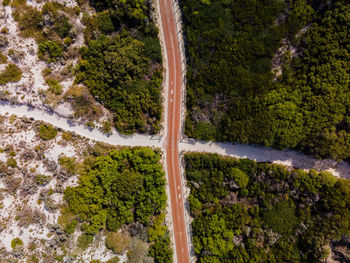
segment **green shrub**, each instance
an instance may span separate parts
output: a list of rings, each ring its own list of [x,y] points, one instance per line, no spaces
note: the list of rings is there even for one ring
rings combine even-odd
[[[4,5],[2,6],[8,6],[10,4],[11,0],[3,0],[2,4]]]
[[[233,179],[240,188],[245,188],[247,185],[249,181],[249,176],[245,173],[239,169],[237,168],[233,168],[229,170],[229,172],[228,177]]]
[[[50,182],[51,178],[51,176],[48,176],[40,174],[38,175],[36,175],[36,182],[37,184],[42,186],[48,184]]]
[[[17,245],[21,246],[23,245],[23,241],[20,239],[18,238],[16,238],[11,241],[11,245],[12,249],[15,249]]]
[[[75,174],[76,172],[77,167],[76,161],[74,157],[71,157],[61,156],[58,161],[59,161],[59,163],[65,170],[71,174]]]
[[[58,39],[58,38],[62,39],[66,38],[69,34],[71,30],[73,27],[69,22],[68,16],[75,16],[75,12],[73,8],[70,8],[63,5],[57,2],[46,2],[42,8],[42,12],[44,16],[46,16],[50,17],[50,19],[51,25],[47,28],[48,30],[47,35],[49,40]]]
[[[110,150],[108,154],[96,157],[87,167],[87,171],[81,174],[80,178],[79,185],[75,187],[67,187],[64,194],[64,197],[68,204],[68,212],[77,216],[77,220],[86,223],[85,231],[91,234],[95,234],[101,229],[107,228],[107,230],[115,232],[123,225],[136,221],[144,224],[148,224],[155,213],[161,212],[164,208],[166,203],[165,184],[164,174],[159,163],[160,155],[151,149],[147,148],[125,148],[121,150]]]
[[[107,248],[112,250],[113,252],[117,254],[121,254],[126,250],[128,249],[131,243],[131,238],[128,234],[121,232],[115,233],[117,232],[109,232],[106,236],[105,243]]]
[[[7,162],[8,167],[12,167],[13,168],[17,167],[17,161],[13,158],[8,158],[6,164]]]
[[[112,258],[107,261],[106,263],[119,263],[120,260],[118,256],[116,256]]]
[[[39,128],[39,137],[43,140],[50,140],[55,138],[57,134],[57,130],[50,124],[41,124]]]
[[[300,223],[296,215],[296,210],[295,206],[293,202],[283,201],[278,202],[273,208],[268,210],[264,213],[263,220],[265,225],[270,228],[275,232],[281,234],[292,234],[296,226]]]
[[[104,121],[102,124],[101,130],[105,133],[107,134],[111,134],[112,132],[112,122],[108,120],[109,121]]]
[[[62,87],[58,81],[59,80],[57,80],[53,78],[49,78],[45,79],[46,83],[50,86],[49,87],[48,91],[56,95],[58,95],[62,94]]]
[[[65,230],[65,232],[69,235],[73,234],[75,231],[78,224],[77,220],[74,219],[73,221],[66,225]]]
[[[0,51],[0,64],[4,64],[7,63],[7,56],[5,55]]]
[[[19,22],[18,23],[18,25],[22,36],[27,37],[33,37],[38,41],[44,39],[42,30],[43,22],[44,19],[42,13],[35,8],[31,6],[27,6],[23,0],[23,2],[17,1],[15,5],[13,0],[14,10],[13,14],[15,21]]]
[[[60,58],[63,56],[62,49],[61,45],[56,42],[52,41],[46,41],[38,45],[40,46],[39,47],[38,54],[39,59],[47,61],[48,63],[57,62],[59,58]]]
[[[94,237],[93,235],[87,234],[82,234],[78,239],[78,244],[77,242],[78,247],[84,250],[86,250],[93,241]]]
[[[149,255],[153,257],[154,258],[154,262],[159,263],[172,263],[173,261],[173,252],[170,245],[170,239],[168,235],[167,235],[155,241],[150,248],[149,253]]]
[[[66,46],[70,46],[72,42],[71,36],[70,38],[69,36],[65,38],[64,41],[64,45]]]
[[[7,62],[7,58],[0,50],[0,64],[5,64]]]
[[[69,20],[64,16],[56,22],[56,24],[55,28],[60,37],[63,38],[67,37],[68,34],[72,28],[72,26],[73,25],[69,24]]]
[[[100,30],[105,33],[109,33],[114,31],[114,29],[115,29],[110,17],[110,15],[108,11],[104,11],[106,12],[99,13],[97,19],[97,24]]]
[[[12,64],[8,64],[5,69],[1,74],[0,72],[0,85],[5,85],[10,82],[19,82],[22,76],[22,72],[16,65],[11,63]]]

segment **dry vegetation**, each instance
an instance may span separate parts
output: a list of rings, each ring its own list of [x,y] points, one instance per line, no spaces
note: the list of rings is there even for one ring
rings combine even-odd
[[[116,256],[112,251],[106,248],[104,238],[93,240],[92,244],[86,244],[99,249],[89,249],[83,252],[77,245],[78,231],[70,238],[65,230],[67,222],[71,222],[70,218],[59,217],[63,202],[63,191],[68,186],[75,186],[77,179],[77,172],[83,159],[87,156],[91,157],[105,153],[111,147],[103,144],[96,144],[69,132],[61,131],[47,124],[24,118],[13,116],[1,116],[0,121],[0,238],[0,262],[40,262],[44,259],[49,262],[60,262],[64,259],[73,262],[89,262],[93,259],[100,258],[110,259]],[[51,136],[53,132],[55,136]]]

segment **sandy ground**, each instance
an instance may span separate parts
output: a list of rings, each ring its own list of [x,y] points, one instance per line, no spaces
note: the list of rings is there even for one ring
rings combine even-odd
[[[38,51],[38,46],[36,42],[33,38],[24,38],[20,36],[20,32],[16,21],[14,20],[11,7],[9,6],[4,7],[0,5],[0,26],[8,28],[8,34],[6,34],[9,44],[0,49],[6,56],[11,48],[23,54],[22,58],[18,60],[13,60],[8,56],[8,61],[17,65],[22,71],[22,76],[21,80],[15,83],[8,83],[1,87],[0,91],[4,94],[7,93],[6,98],[17,103],[29,104],[44,110],[48,107],[55,108],[56,112],[66,117],[73,116],[74,111],[71,108],[70,104],[61,99],[57,98],[55,102],[47,102],[44,94],[49,87],[46,83],[42,72],[48,67],[52,70],[52,75],[61,78],[60,83],[62,87],[62,96],[73,85],[74,77],[68,75],[62,76],[61,72],[66,66],[70,64],[74,66],[78,63],[78,57],[70,56],[63,62],[58,62],[49,64],[40,60],[37,55]],[[84,38],[83,34],[85,26],[82,24],[83,12],[78,17],[70,17],[70,22],[74,27],[76,35],[72,44],[69,49],[71,50],[74,48],[78,49],[84,45]],[[101,122],[107,119],[111,113],[106,109],[102,105],[98,104],[104,114],[99,120],[94,122],[97,126],[101,126]],[[28,0],[26,4],[40,10],[47,1],[38,1]],[[68,7],[74,7],[78,5],[75,0],[57,0],[61,3]],[[0,72],[5,69],[6,64],[0,64]],[[85,122],[84,118],[80,118],[79,122]],[[95,12],[92,10],[87,10],[91,14]]]
[[[36,255],[40,258],[44,254],[53,253],[49,244],[55,236],[49,226],[56,225],[60,213],[60,208],[63,203],[63,190],[68,186],[76,186],[79,175],[70,175],[68,179],[63,179],[57,175],[61,169],[58,160],[61,156],[73,157],[80,163],[85,157],[85,152],[88,146],[93,146],[94,142],[83,137],[74,136],[68,141],[63,139],[61,131],[54,139],[47,141],[40,140],[36,128],[40,123],[11,115],[7,116],[0,116],[0,162],[5,163],[11,156],[10,151],[14,152],[13,158],[17,161],[17,168],[2,169],[0,175],[0,249],[4,249],[0,255],[0,260],[7,258],[16,258],[21,262],[26,262],[25,255]],[[107,260],[117,255],[106,248],[102,233],[85,252],[76,250],[75,246],[70,247],[70,254],[74,254],[78,257],[73,262],[89,262],[94,259]],[[29,192],[23,193],[23,189],[28,189],[26,186],[29,181],[38,174],[50,176],[49,182],[45,185],[30,184]],[[15,238],[19,238],[24,242],[23,253],[14,257],[11,241]],[[18,188],[8,188],[8,178],[17,178],[19,182]],[[24,159],[24,153],[32,152],[36,154],[30,159]],[[56,168],[48,170],[47,162],[55,163]],[[30,251],[27,246],[36,243],[34,251]],[[126,255],[120,255],[121,262],[126,262]],[[37,146],[42,146],[42,153],[37,152]],[[53,193],[42,196],[43,191],[47,193],[51,189]],[[53,206],[47,207],[49,198]],[[79,231],[72,237],[78,239]],[[29,211],[22,215],[22,211]],[[61,253],[60,248],[56,250]]]
[[[8,102],[4,101],[0,101],[0,114],[3,115],[9,114],[10,115],[14,114],[20,117],[24,117],[31,118],[49,123],[63,129],[67,131],[73,132],[79,135],[90,139],[107,143],[114,145],[127,146],[142,146],[155,147],[160,148],[163,138],[158,136],[149,136],[137,134],[131,135],[130,136],[122,135],[114,131],[111,135],[107,135],[97,129],[90,129],[84,125],[75,123],[68,118],[62,117],[55,113],[54,112],[46,111],[28,106],[24,105],[14,105]]]

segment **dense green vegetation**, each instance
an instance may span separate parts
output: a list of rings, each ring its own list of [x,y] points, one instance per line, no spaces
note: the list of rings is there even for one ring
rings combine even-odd
[[[160,128],[159,123],[161,116],[161,106],[160,89],[162,78],[161,71],[149,72],[150,68],[150,59],[145,56],[145,46],[143,42],[128,35],[114,37],[102,36],[96,40],[91,40],[87,48],[82,48],[82,56],[83,60],[79,63],[79,72],[76,79],[77,82],[83,82],[89,89],[93,95],[109,109],[115,113],[114,122],[117,129],[122,132],[129,134],[133,133],[137,131],[141,132],[154,133],[158,132]]]
[[[50,140],[55,138],[58,132],[57,131],[51,124],[41,124],[38,129],[38,136],[43,140]]]
[[[96,233],[105,229],[111,232],[107,233],[106,245],[116,253],[121,253],[128,249],[128,256],[132,258],[138,255],[145,255],[138,261],[129,260],[133,262],[142,262],[143,257],[152,256],[155,262],[172,262],[169,234],[164,224],[164,211],[166,204],[165,182],[164,173],[160,162],[160,154],[149,148],[127,148],[120,150],[110,150],[106,155],[91,156],[85,160],[77,187],[68,187],[64,194],[68,206],[63,211],[64,217],[70,219],[65,221],[65,228],[67,233],[73,233],[77,226],[85,233],[79,238],[80,248],[88,247]],[[122,227],[123,233],[115,233]]]
[[[196,138],[259,144],[281,148],[294,148],[302,150],[321,158],[330,157],[336,159],[345,159],[350,157],[350,140],[349,39],[346,34],[350,29],[350,5],[348,1],[339,0],[327,1],[297,0],[298,1],[263,0],[249,1],[245,0],[225,1],[214,0],[206,1],[184,0],[181,4],[184,19],[188,64],[187,104],[186,135]],[[281,63],[271,61],[283,44],[286,51],[279,54]],[[271,69],[280,66],[283,74],[276,79]],[[305,34],[298,33],[306,24],[310,27]],[[293,47],[297,51],[292,54]]]
[[[10,82],[19,82],[22,77],[22,71],[14,64],[11,63],[6,66],[5,70],[0,73],[0,85],[5,85]]]
[[[41,59],[46,61],[50,63],[53,62],[57,62],[58,59],[63,56],[62,49],[62,48],[57,42],[51,41],[46,41],[40,44],[39,43],[38,52],[38,57]]]
[[[320,262],[328,256],[330,251],[329,244],[331,240],[339,240],[342,236],[350,235],[350,180],[338,179],[327,172],[306,171],[289,169],[283,166],[264,163],[258,163],[245,159],[241,160],[226,158],[211,154],[206,155],[194,153],[185,155],[186,175],[191,192],[189,197],[190,211],[194,219],[192,226],[194,250],[200,262]]]
[[[92,1],[91,4],[96,8],[97,14],[93,16],[84,13],[85,37],[88,46],[81,49],[82,59],[78,66],[77,83],[84,83],[95,98],[114,113],[114,125],[121,133],[130,134],[135,132],[156,133],[160,130],[160,120],[162,112],[160,91],[162,79],[161,56],[161,50],[158,37],[158,31],[150,17],[149,3],[142,1],[118,1]]]

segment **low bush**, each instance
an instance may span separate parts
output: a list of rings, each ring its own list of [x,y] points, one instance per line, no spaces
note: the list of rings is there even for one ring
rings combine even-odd
[[[78,85],[80,86],[73,86],[66,92],[64,96],[65,100],[71,102],[72,107],[74,110],[74,115],[76,118],[83,117],[90,120],[94,120],[99,118],[101,116],[102,112],[100,108],[97,104],[87,88],[84,86]]]
[[[62,87],[57,79],[51,78],[46,78],[45,81],[49,86],[49,87],[48,91],[56,95],[58,95],[62,94]]]
[[[8,167],[12,167],[13,168],[17,167],[17,161],[13,158],[8,158],[6,164],[7,162]]]
[[[13,239],[11,242],[11,246],[13,250],[14,248],[15,250],[16,246],[20,246],[23,245],[23,241],[21,239],[17,238]]]
[[[37,184],[42,186],[48,184],[50,182],[51,178],[51,176],[48,176],[40,174],[38,175],[36,175],[36,182]]]
[[[134,238],[132,241],[131,247],[127,254],[128,258],[128,262],[132,263],[143,262],[148,253],[149,245],[145,242],[139,239]]]
[[[78,239],[78,247],[84,250],[88,248],[89,246],[93,241],[94,236],[89,234],[82,234]]]
[[[19,28],[23,37],[34,37],[37,41],[39,40],[43,40],[44,38],[42,30],[43,24],[44,19],[42,13],[34,7],[28,6],[25,3],[25,1],[23,2],[16,1],[18,2],[12,4],[14,8],[13,16],[14,18],[18,23]]]
[[[112,133],[112,122],[108,120],[109,121],[104,121],[102,124],[101,130],[105,133],[108,134]]]
[[[77,220],[74,219],[73,221],[66,225],[65,230],[65,232],[69,235],[73,234],[75,231],[78,224]]]
[[[74,157],[71,157],[61,156],[58,161],[59,161],[59,163],[67,172],[71,174],[75,174],[77,169],[77,166],[76,161]]]
[[[122,254],[124,251],[128,249],[131,243],[131,238],[129,235],[129,234],[122,232],[109,232],[106,236],[105,243],[107,248],[112,250],[114,253],[118,254]]]
[[[2,6],[8,6],[10,4],[11,0],[3,0],[2,4],[4,5]]]
[[[66,141],[71,141],[72,139],[72,133],[68,132],[63,132],[62,135],[62,139]]]
[[[19,82],[22,77],[22,72],[16,65],[11,63],[12,64],[8,64],[5,69],[1,74],[0,72],[0,85],[5,85],[10,82]]]
[[[59,58],[60,58],[63,56],[63,52],[62,48],[60,44],[54,41],[46,41],[38,45],[40,46],[39,47],[38,54],[39,59],[47,61],[48,63],[57,62]]]
[[[106,263],[119,263],[119,261],[120,261],[118,256],[116,256],[112,258],[107,261]]]
[[[55,138],[57,134],[57,130],[50,124],[41,124],[39,128],[39,137],[43,140],[50,140]]]

